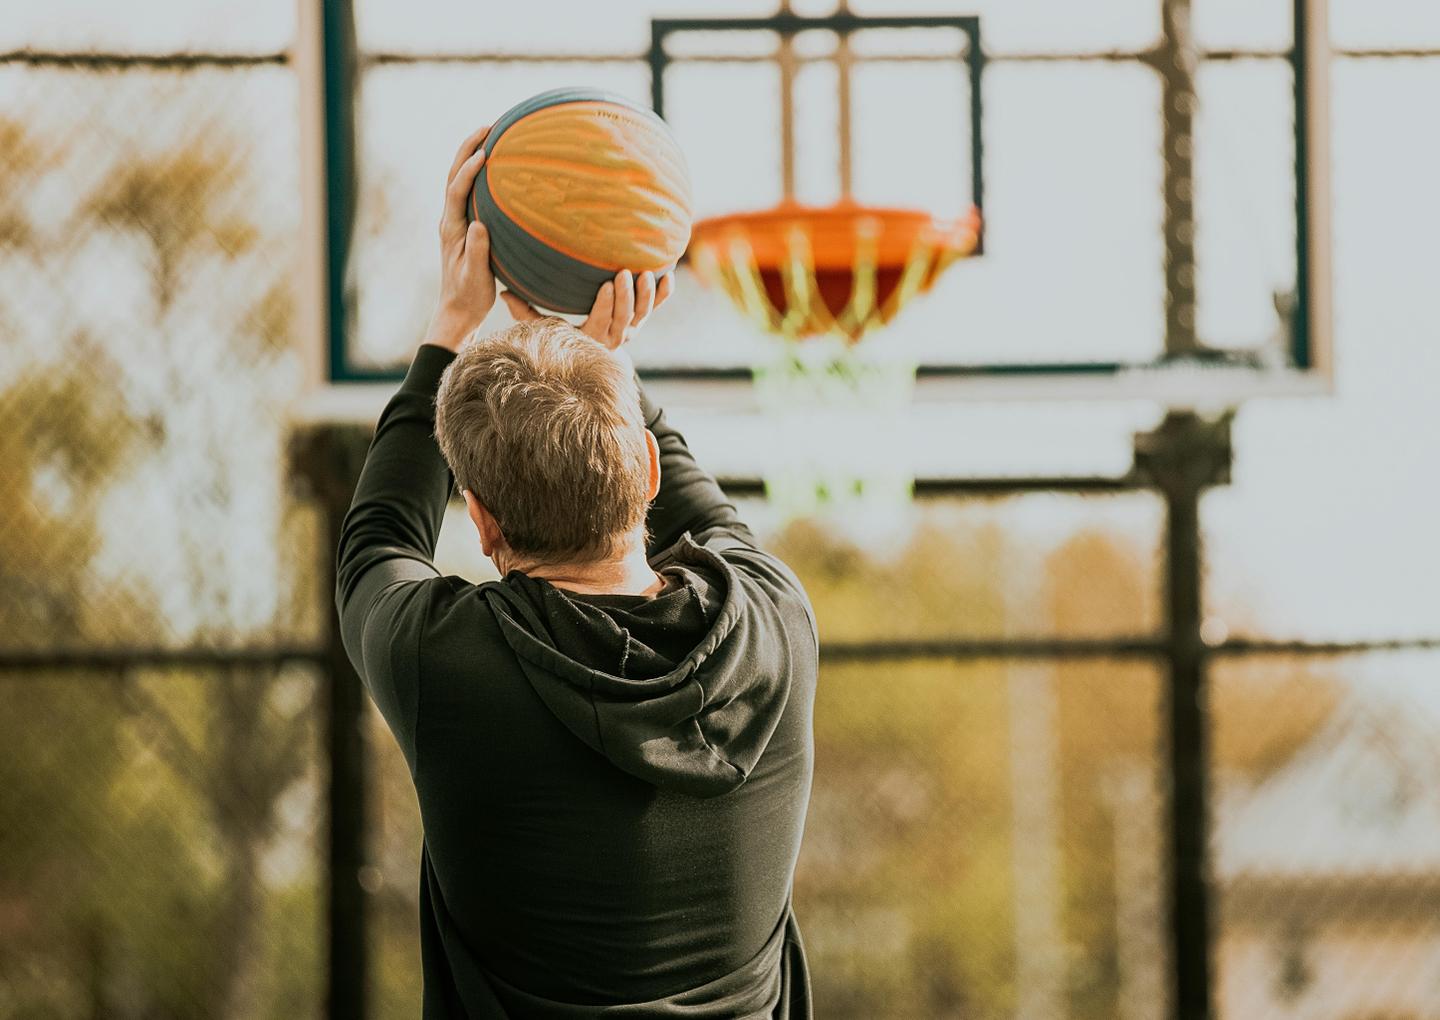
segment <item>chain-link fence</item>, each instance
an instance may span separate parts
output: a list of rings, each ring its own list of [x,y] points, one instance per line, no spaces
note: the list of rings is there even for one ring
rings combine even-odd
[[[283,57],[59,56],[14,53],[0,68],[0,560],[0,770],[0,1017],[236,1017],[316,1015],[323,999],[323,768],[316,722],[324,684],[314,662],[322,611],[313,515],[288,492],[285,416],[299,386],[294,329],[298,155],[294,78]]]
[[[318,1014],[324,964],[316,937],[323,917],[318,849],[323,838],[321,768],[315,752],[318,675],[307,665],[231,663],[210,666],[142,665],[111,669],[0,669],[5,754],[0,759],[0,906],[0,1015],[8,1017],[273,1017]]]
[[[1220,922],[1217,938],[1217,998],[1225,1016],[1334,1018],[1435,1016],[1440,1007],[1440,796],[1435,782],[1440,748],[1436,653],[1412,652],[1312,658],[1239,657],[1222,662],[1214,672],[1217,800],[1213,844]]]
[[[5,362],[5,489],[0,515],[6,547],[5,649],[283,644],[315,636],[317,608],[309,590],[299,593],[307,548],[286,495],[285,416],[298,388],[294,330],[298,155],[293,77],[287,68],[267,61],[238,68],[141,62],[103,66],[25,62],[0,66],[0,187],[5,204],[0,253],[0,324]]]

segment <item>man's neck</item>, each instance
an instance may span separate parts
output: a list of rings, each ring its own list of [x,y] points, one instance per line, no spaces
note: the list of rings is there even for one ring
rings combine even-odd
[[[555,587],[584,594],[612,594],[653,595],[663,588],[664,581],[649,565],[645,555],[643,535],[637,535],[627,546],[626,551],[617,557],[577,564],[533,564],[519,565],[514,568],[531,577],[548,581]]]

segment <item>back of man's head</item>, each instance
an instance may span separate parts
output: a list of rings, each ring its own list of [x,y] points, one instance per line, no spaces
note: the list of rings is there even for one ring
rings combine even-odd
[[[461,490],[469,490],[495,519],[506,542],[517,555],[548,563],[588,562],[616,554],[624,536],[644,522],[647,498],[648,454],[638,393],[629,368],[595,341],[561,319],[547,318],[519,324],[464,346],[443,377],[437,396],[436,438]]]

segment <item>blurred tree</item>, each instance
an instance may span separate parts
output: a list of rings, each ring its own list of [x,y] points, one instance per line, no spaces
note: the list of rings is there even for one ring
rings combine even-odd
[[[64,679],[41,675],[6,676],[6,710],[0,720],[0,862],[0,1014],[82,1015],[105,994],[109,934],[103,914],[104,897],[93,894],[94,851],[105,843],[109,823],[105,790],[120,766],[119,735],[123,720],[114,703],[112,678],[85,673]],[[115,390],[95,384],[116,368],[104,351],[79,329],[69,339],[76,356],[44,369],[12,364],[0,393],[0,480],[0,649],[18,651],[105,638],[111,614],[134,593],[94,584],[88,568],[99,547],[99,493],[132,453],[137,439]],[[44,240],[32,226],[24,202],[39,175],[54,166],[56,156],[18,122],[0,118],[0,256],[8,263],[43,258]],[[0,348],[17,356],[23,349],[15,317],[0,313]]]
[[[154,318],[131,336],[107,335],[105,348],[79,328],[64,342],[34,340],[0,313],[0,349],[38,351],[63,346],[64,356],[0,382],[0,410],[14,426],[0,436],[0,643],[8,649],[224,642],[244,630],[248,605],[215,552],[227,533],[256,529],[245,487],[268,481],[243,475],[258,460],[279,479],[278,426],[239,432],[218,411],[241,384],[256,392],[292,339],[293,297],[285,264],[264,263],[260,285],[213,294],[217,266],[258,248],[262,229],[240,210],[250,182],[247,148],[209,128],[177,150],[120,158],[80,207],[82,225],[62,239],[34,226],[20,197],[65,160],[20,123],[0,119],[0,257],[46,266],[64,280],[80,238],[107,231],[137,243],[150,277]],[[309,838],[290,846],[314,814],[312,678],[286,670],[235,666],[212,669],[127,669],[121,676],[24,674],[4,677],[8,711],[0,715],[0,930],[0,1015],[146,1017],[293,1017],[317,1003],[315,863]],[[156,463],[204,467],[167,479],[176,501],[201,492],[231,528],[191,511],[175,534],[198,624],[178,635],[148,577],[124,573],[122,583],[96,574],[107,525],[134,511],[112,494],[115,484]],[[284,804],[308,788],[299,816]],[[228,373],[216,373],[216,346],[228,357]],[[240,413],[264,413],[259,402]]]
[[[266,966],[261,858],[277,827],[274,816],[281,795],[306,773],[314,742],[305,704],[277,711],[278,671],[227,665],[214,671],[198,699],[177,699],[168,683],[136,683],[130,694],[153,723],[158,742],[205,806],[208,823],[224,850],[209,917],[203,927],[211,950],[204,1015],[222,1019],[261,1016]],[[234,386],[235,377],[213,378],[214,363],[189,357],[187,347],[203,339],[170,327],[193,275],[210,284],[199,263],[208,256],[232,260],[255,247],[261,231],[241,210],[244,196],[252,191],[247,147],[222,131],[205,130],[178,148],[133,158],[106,175],[83,209],[99,226],[128,234],[148,249],[154,301],[153,334],[169,342],[154,369],[167,371],[171,381],[141,413],[165,423],[165,442],[200,454],[182,459],[189,469],[179,485],[201,492],[224,518],[243,509],[242,489],[262,480],[235,476],[237,434],[214,412],[217,385]],[[214,322],[210,341],[228,345],[226,361],[238,373],[257,373],[290,343],[293,325],[292,292],[281,267],[256,302],[232,323]],[[207,613],[191,640],[200,645],[221,644],[232,637],[236,579],[217,568],[212,546],[223,538],[203,519],[175,531],[190,595]]]
[[[220,130],[199,130],[185,145],[159,154],[135,157],[113,168],[81,210],[86,218],[140,235],[151,249],[152,259],[150,267],[157,310],[163,315],[171,309],[184,282],[184,273],[194,259],[214,252],[231,258],[252,248],[260,235],[257,226],[233,209],[235,194],[245,172],[246,148]]]
[[[0,192],[0,252],[11,254],[30,251],[34,235],[31,219],[24,206],[24,201],[38,176],[54,164],[54,151],[44,146],[20,121],[0,116],[0,183],[5,186]]]

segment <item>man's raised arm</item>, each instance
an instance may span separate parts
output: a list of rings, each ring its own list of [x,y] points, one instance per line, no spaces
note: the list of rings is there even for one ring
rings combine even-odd
[[[429,344],[421,346],[403,383],[381,415],[351,505],[344,522],[337,554],[337,607],[347,623],[350,608],[363,579],[378,570],[385,580],[381,588],[397,580],[433,578],[438,573],[431,563],[453,480],[433,438],[435,392],[441,375],[454,356],[452,351]],[[377,582],[372,578],[366,589],[376,590]]]
[[[423,582],[440,576],[432,561],[453,479],[433,436],[436,393],[441,376],[465,338],[482,322],[496,300],[494,280],[489,268],[488,236],[481,225],[467,223],[464,206],[483,159],[488,126],[467,137],[450,168],[440,229],[441,293],[434,319],[403,383],[382,413],[342,532],[337,557],[336,601],[346,650],[408,757],[413,753],[413,725],[418,694],[412,677],[406,682],[392,667],[401,634],[415,633],[414,618],[423,617]]]
[[[440,225],[441,291],[436,312],[404,382],[382,413],[342,535],[338,555],[337,602],[352,657],[360,650],[351,642],[370,616],[368,602],[395,582],[438,576],[431,562],[453,480],[433,437],[436,393],[441,376],[466,338],[485,318],[496,301],[496,286],[489,264],[489,238],[482,224],[467,222],[466,203],[485,158],[483,144],[490,130],[487,125],[464,140],[449,170]]]

